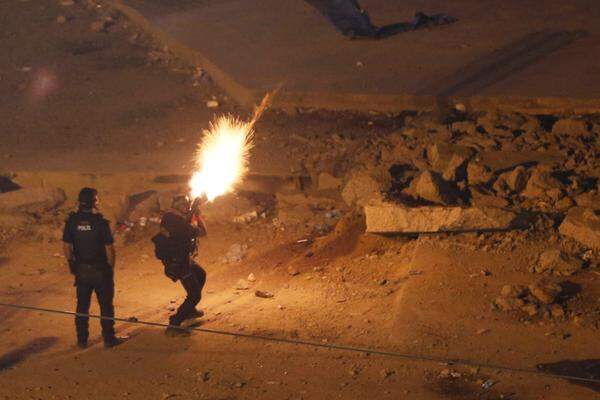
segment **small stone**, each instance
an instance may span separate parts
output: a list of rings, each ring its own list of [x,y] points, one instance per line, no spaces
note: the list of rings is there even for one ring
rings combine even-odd
[[[553,304],[550,309],[550,313],[553,319],[562,319],[565,317],[565,313],[563,308],[562,306],[557,304]]]
[[[219,103],[217,100],[210,100],[206,102],[206,107],[209,108],[215,108],[219,107],[220,104]]]
[[[561,286],[545,278],[542,278],[530,285],[529,284],[529,289],[532,295],[536,298],[543,304],[550,304],[554,303],[562,291]]]
[[[274,294],[270,292],[266,291],[260,291],[259,290],[255,291],[255,297],[266,298],[273,298],[274,296]]]
[[[382,369],[380,372],[380,376],[384,379],[390,378],[391,376],[395,375],[396,371],[392,369]]]
[[[109,25],[107,21],[103,20],[99,20],[101,21],[95,21],[90,25],[90,29],[94,32],[104,32],[108,26]]]
[[[532,317],[537,315],[538,313],[538,306],[532,302],[521,307],[521,310],[526,313],[530,316]]]
[[[63,24],[67,22],[67,18],[63,15],[61,15],[56,18],[56,22],[59,24]]]
[[[548,271],[558,275],[568,276],[572,275],[583,268],[583,263],[580,261],[563,254],[559,249],[551,249],[541,253],[533,268],[534,272],[542,273]]]
[[[294,276],[298,275],[300,272],[297,267],[291,265],[287,267],[287,271],[289,275]]]
[[[254,274],[252,273],[251,272],[248,276],[247,281],[250,282],[255,282],[256,280],[256,278]]]
[[[499,297],[494,300],[494,304],[502,311],[511,311],[519,309],[526,304],[522,299],[518,298],[511,298]]]
[[[521,298],[525,296],[526,294],[526,287],[521,285],[505,285],[501,290],[501,296],[505,298]]]

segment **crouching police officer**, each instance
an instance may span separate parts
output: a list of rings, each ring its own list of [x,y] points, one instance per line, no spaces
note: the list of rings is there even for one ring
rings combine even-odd
[[[165,275],[175,282],[179,280],[182,284],[187,294],[186,298],[174,315],[170,316],[169,323],[166,334],[170,336],[187,335],[190,332],[180,327],[184,321],[202,317],[204,313],[196,309],[196,305],[200,302],[202,290],[206,281],[206,272],[193,259],[196,249],[196,238],[206,235],[206,229],[204,223],[198,214],[193,215],[189,199],[185,196],[178,196],[173,199],[172,210],[164,214],[161,220],[160,231],[152,240],[155,246],[155,256],[163,262]]]
[[[113,245],[113,239],[108,222],[97,210],[99,204],[97,190],[88,187],[81,189],[78,199],[79,204],[78,211],[70,214],[66,222],[63,233],[64,253],[69,263],[70,271],[75,277],[77,300],[76,310],[78,314],[89,314],[92,291],[96,293],[102,317],[113,318],[114,314],[113,300],[114,294],[114,285],[113,274],[115,262],[115,251]],[[114,347],[124,340],[115,336],[114,323],[113,319],[101,319],[102,334],[105,347]],[[81,349],[87,347],[89,318],[77,315],[75,321],[78,345]]]

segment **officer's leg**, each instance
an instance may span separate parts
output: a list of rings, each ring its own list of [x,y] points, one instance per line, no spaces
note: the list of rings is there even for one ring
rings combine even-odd
[[[88,314],[89,312],[92,290],[93,292],[93,287],[87,283],[77,282],[76,287],[77,301],[76,312],[79,314]],[[78,343],[81,345],[86,345],[88,340],[89,332],[88,326],[89,324],[89,318],[82,316],[76,316],[75,321]]]
[[[114,318],[114,312],[113,300],[114,296],[114,281],[112,276],[105,276],[100,284],[95,287],[96,296],[99,303],[101,315],[103,317]],[[114,322],[112,319],[101,319],[102,335],[105,341],[111,340],[115,337]]]
[[[187,294],[186,298],[174,315],[170,317],[170,325],[178,326],[188,317],[194,312],[196,306],[200,300],[200,292],[201,288],[195,274],[192,272],[180,280]]]
[[[199,299],[203,298],[202,297],[202,291],[205,285],[207,276],[206,272],[200,265],[195,262],[192,262],[192,270],[198,282],[199,286]]]

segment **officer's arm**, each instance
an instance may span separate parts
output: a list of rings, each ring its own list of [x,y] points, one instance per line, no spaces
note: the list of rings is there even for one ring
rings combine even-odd
[[[106,245],[105,248],[106,248],[107,260],[108,263],[111,268],[114,268],[115,264],[116,256],[116,252],[114,247],[111,243],[111,245]]]
[[[72,260],[73,254],[73,247],[72,243],[64,242],[63,243],[63,249],[64,255],[67,260],[67,261]]]

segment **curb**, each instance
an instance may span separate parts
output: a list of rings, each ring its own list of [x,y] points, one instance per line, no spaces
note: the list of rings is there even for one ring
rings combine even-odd
[[[394,113],[408,110],[423,111],[434,111],[454,108],[460,104],[470,111],[480,111],[499,110],[507,112],[519,112],[527,114],[591,114],[600,113],[600,99],[588,99],[564,97],[505,97],[483,96],[456,97],[415,95],[410,94],[384,95],[356,93],[306,92],[293,92],[285,90],[285,84],[281,88],[270,107],[293,113],[300,109],[323,109],[335,111],[349,111]],[[193,65],[202,67],[219,87],[241,106],[251,108],[258,104],[265,93],[245,86],[237,81],[199,51],[185,45],[154,25],[140,13],[120,0],[100,0],[105,4],[121,12],[130,20],[162,45],[166,45],[178,57]]]

